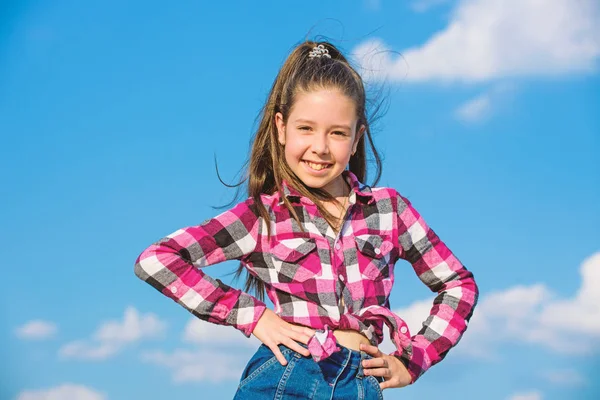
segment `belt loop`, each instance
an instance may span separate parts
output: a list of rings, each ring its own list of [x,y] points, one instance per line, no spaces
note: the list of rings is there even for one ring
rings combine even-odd
[[[362,379],[364,376],[363,360],[367,359],[368,355],[365,351],[360,350],[360,354],[361,358],[359,364],[357,376],[357,378]]]

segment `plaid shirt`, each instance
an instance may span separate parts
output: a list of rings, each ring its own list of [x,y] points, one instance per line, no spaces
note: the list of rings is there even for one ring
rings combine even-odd
[[[178,230],[144,250],[135,263],[135,274],[181,305],[197,317],[213,323],[233,326],[249,337],[266,307],[264,303],[249,294],[231,287],[205,274],[202,267],[233,259],[240,260],[250,273],[264,281],[275,312],[286,321],[301,324],[318,330],[307,345],[316,362],[327,357],[337,350],[333,329],[351,329],[361,332],[375,345],[381,343],[385,324],[397,349],[393,354],[403,362],[414,381],[430,367],[440,361],[459,340],[466,328],[478,298],[478,289],[472,275],[428,226],[409,201],[392,188],[371,188],[360,183],[350,171],[344,171],[343,175],[352,187],[348,208],[342,229],[336,234],[317,210],[316,205],[284,182],[283,195],[287,196],[297,213],[304,232],[285,207],[279,193],[260,196],[271,217],[267,222],[260,216],[252,198],[199,225]],[[390,310],[389,297],[394,281],[394,263],[401,258],[407,260],[423,283],[437,293],[430,314],[417,334],[412,337],[405,322]],[[267,237],[266,223],[271,227],[271,238]]]

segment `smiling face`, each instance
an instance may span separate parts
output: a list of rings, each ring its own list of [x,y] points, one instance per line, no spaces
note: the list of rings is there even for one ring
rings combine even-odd
[[[285,159],[290,168],[305,185],[312,188],[319,188],[324,190],[335,197],[344,195],[346,190],[341,175],[348,164],[351,156],[356,148],[365,128],[362,126],[357,130],[358,119],[355,105],[352,99],[335,89],[322,89],[297,94],[289,116],[286,122],[281,112],[275,115],[279,143],[284,146]]]

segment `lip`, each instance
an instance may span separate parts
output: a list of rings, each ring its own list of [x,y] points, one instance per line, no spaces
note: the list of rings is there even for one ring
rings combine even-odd
[[[308,160],[302,160],[301,163],[306,171],[313,175],[321,176],[322,175],[326,175],[333,164],[331,163],[315,162]],[[310,162],[316,164],[326,165],[330,166],[328,168],[324,168],[321,170],[316,170],[311,168],[308,164],[308,162]]]

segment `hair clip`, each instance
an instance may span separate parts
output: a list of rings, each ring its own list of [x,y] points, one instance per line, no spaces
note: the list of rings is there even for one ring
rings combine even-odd
[[[325,48],[325,46],[321,44],[319,44],[313,48],[309,54],[309,58],[319,57],[323,56],[326,57],[331,58],[327,48]]]

